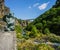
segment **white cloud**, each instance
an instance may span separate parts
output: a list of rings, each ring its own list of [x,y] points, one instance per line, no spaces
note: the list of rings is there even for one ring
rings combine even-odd
[[[36,3],[32,6],[35,7],[39,5],[39,3]]]
[[[30,7],[30,9],[39,5],[39,3],[37,3],[33,4],[33,5],[28,7],[29,9]]]
[[[32,8],[30,5],[28,8]]]
[[[43,5],[38,6],[39,10],[43,10],[48,6],[49,2],[45,3],[41,4]]]

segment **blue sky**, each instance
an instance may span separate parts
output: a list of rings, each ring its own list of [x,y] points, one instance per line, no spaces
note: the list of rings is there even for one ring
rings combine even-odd
[[[43,13],[52,7],[52,5],[54,5],[56,1],[57,0],[5,0],[5,5],[9,7],[12,13],[14,13],[14,16],[20,19],[32,19],[36,18]]]

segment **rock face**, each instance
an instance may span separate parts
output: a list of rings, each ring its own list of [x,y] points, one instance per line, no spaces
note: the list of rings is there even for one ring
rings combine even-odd
[[[0,32],[0,50],[16,50],[16,35],[15,34],[17,33],[13,32]]]
[[[4,3],[5,1],[4,0],[0,0],[0,31],[3,27],[4,29],[4,26],[7,24],[2,20],[1,20],[3,17],[3,16],[8,14],[9,12],[10,14],[10,10],[7,6],[6,7]]]
[[[0,18],[2,18],[2,17],[10,12],[10,10],[6,5],[5,7],[4,0],[0,0]]]
[[[5,26],[6,26],[6,23],[0,19],[0,31],[3,31]]]

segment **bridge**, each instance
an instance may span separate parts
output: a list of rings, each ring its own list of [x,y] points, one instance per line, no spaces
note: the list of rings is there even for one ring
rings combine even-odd
[[[25,19],[27,20],[23,20],[26,21],[33,21],[35,19]]]
[[[35,20],[33,19],[25,19],[27,20],[22,20],[21,25],[22,26],[26,26],[33,21]]]

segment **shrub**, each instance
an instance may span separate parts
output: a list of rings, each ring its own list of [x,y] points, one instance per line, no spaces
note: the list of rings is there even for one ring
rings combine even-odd
[[[60,50],[60,46],[58,46],[57,50]]]
[[[53,50],[55,49],[50,46],[45,44],[41,44],[37,46],[37,50]]]
[[[37,45],[33,43],[29,42],[31,43],[27,42],[25,42],[21,44],[18,44],[18,48],[17,46],[18,50],[53,50],[55,49],[50,46],[45,44],[37,44]]]
[[[22,30],[20,25],[16,25],[15,28],[17,38],[22,38]]]
[[[60,36],[56,36],[55,34],[47,34],[48,40],[52,42],[59,43],[60,43]]]

